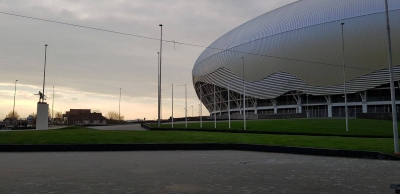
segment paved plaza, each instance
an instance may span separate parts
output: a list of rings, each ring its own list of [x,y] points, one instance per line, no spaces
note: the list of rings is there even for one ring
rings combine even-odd
[[[98,126],[87,127],[90,128],[100,130],[140,130],[138,131],[147,130],[143,128],[142,129],[141,124],[134,123],[136,124],[115,125]]]
[[[400,162],[394,161],[340,158],[268,153],[235,151],[131,151],[127,152],[63,152],[31,153],[0,153],[0,193],[291,193],[363,193],[395,193],[388,187],[392,183],[400,182]]]

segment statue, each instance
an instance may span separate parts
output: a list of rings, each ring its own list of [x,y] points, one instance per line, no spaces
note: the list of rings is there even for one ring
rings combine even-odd
[[[38,94],[34,94],[37,95],[39,95],[39,102],[42,102],[43,104],[44,100],[47,100],[45,99],[44,99],[44,95],[40,90]],[[41,101],[41,100],[42,100],[43,101]]]

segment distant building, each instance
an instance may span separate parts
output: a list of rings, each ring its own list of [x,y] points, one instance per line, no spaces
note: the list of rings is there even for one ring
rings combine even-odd
[[[70,111],[66,111],[66,112],[67,113],[63,114],[63,118],[67,125],[105,125],[106,123],[106,118],[101,114],[103,113],[95,113],[97,112],[91,113],[91,109],[70,109]]]

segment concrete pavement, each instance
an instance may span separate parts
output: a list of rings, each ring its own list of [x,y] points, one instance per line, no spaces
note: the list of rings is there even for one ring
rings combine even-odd
[[[298,155],[235,151],[137,151],[135,152],[70,152],[0,153],[2,160],[0,164],[0,183],[1,193],[305,193],[309,194],[316,193],[395,193],[389,189],[390,184],[400,182],[400,163],[396,161],[372,160]]]
[[[100,130],[138,130],[142,131],[147,129],[142,128],[140,124],[134,123],[136,124],[132,124],[116,125],[99,126],[88,127],[88,128]]]

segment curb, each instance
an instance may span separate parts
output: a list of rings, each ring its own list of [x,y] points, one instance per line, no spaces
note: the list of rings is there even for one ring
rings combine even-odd
[[[255,134],[259,134],[280,135],[289,135],[310,136],[316,136],[337,137],[346,137],[367,138],[394,138],[390,136],[385,136],[379,135],[375,136],[361,135],[344,135],[328,134],[308,133],[300,133],[292,132],[294,133],[288,132],[273,132],[253,131],[234,130],[228,129],[214,129],[210,130],[204,129],[184,128],[154,128],[142,123],[141,127],[151,131],[180,131],[201,132],[209,132],[230,133],[236,133]]]
[[[294,154],[309,155],[326,156],[369,159],[392,160],[400,160],[400,157],[390,155],[378,152],[346,150],[311,148],[292,147],[280,146],[274,146],[250,144],[220,144],[216,143],[190,144],[181,143],[183,144],[81,144],[59,145],[0,145],[0,152],[72,152],[70,151],[76,152],[110,151],[160,151],[183,150],[226,150],[249,151],[280,153]]]

